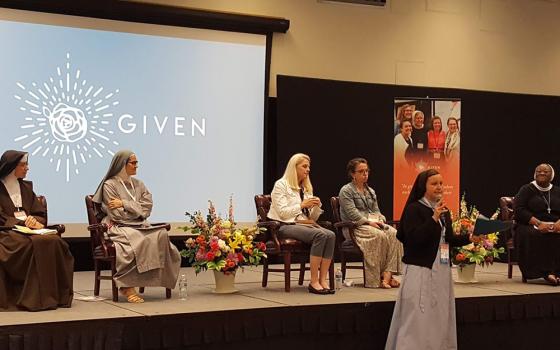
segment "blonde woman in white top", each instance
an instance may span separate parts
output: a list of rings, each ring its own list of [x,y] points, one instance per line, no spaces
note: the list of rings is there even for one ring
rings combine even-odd
[[[287,223],[279,228],[280,236],[297,239],[311,245],[310,260],[310,269],[311,277],[308,289],[310,293],[319,294],[334,294],[334,291],[330,289],[327,280],[327,276],[332,259],[335,245],[335,233],[318,225],[316,221],[322,212],[320,199],[313,196],[312,187],[309,177],[310,169],[310,157],[304,154],[298,153],[291,157],[282,178],[276,181],[271,195],[272,201],[268,215],[270,219]]]

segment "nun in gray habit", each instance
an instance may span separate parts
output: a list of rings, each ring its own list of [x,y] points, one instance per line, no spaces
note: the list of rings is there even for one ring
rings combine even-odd
[[[168,235],[164,227],[150,225],[147,220],[151,213],[153,205],[152,196],[142,181],[132,177],[136,172],[138,162],[134,153],[125,149],[115,153],[107,173],[99,185],[94,196],[93,201],[102,205],[102,210],[106,215],[101,221],[109,226],[108,236],[114,242],[116,251],[116,272],[114,279],[122,294],[126,296],[129,302],[137,303],[144,301],[135,293],[134,286],[159,286],[172,289],[175,287],[180,268],[181,258],[177,249],[169,240]]]

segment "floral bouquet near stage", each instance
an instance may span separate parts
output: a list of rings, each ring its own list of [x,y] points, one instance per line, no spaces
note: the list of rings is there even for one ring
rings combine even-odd
[[[504,247],[497,248],[499,232],[489,234],[472,236],[470,244],[460,247],[454,247],[452,254],[452,262],[459,266],[464,266],[468,264],[477,264],[482,266],[486,266],[492,264],[495,258],[499,258],[499,254],[504,253]],[[459,216],[453,215],[453,221],[452,226],[455,234],[460,235],[467,235],[472,232],[479,214],[478,210],[474,206],[468,207],[465,198],[465,194],[461,197]],[[490,219],[496,219],[499,213],[498,209]]]
[[[180,227],[183,231],[198,235],[194,238],[190,238],[185,241],[186,249],[181,251],[181,255],[187,259],[197,274],[201,271],[209,269],[223,272],[227,274],[235,271],[238,267],[246,265],[258,265],[262,258],[266,258],[266,247],[264,243],[254,241],[255,236],[260,233],[260,229],[255,226],[246,228],[237,228],[233,216],[233,202],[230,196],[228,215],[228,219],[223,219],[217,214],[213,203],[209,201],[208,213],[205,219],[199,210],[192,214],[187,211],[186,215],[189,219],[189,226]]]

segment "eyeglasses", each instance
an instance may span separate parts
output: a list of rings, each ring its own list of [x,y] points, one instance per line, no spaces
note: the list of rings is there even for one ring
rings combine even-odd
[[[29,165],[28,162],[22,162],[18,163],[18,166],[27,167]]]
[[[138,161],[132,161],[128,162],[128,164],[136,165],[140,162]]]
[[[363,174],[365,173],[369,173],[370,171],[370,169],[364,169],[355,171],[353,172]]]

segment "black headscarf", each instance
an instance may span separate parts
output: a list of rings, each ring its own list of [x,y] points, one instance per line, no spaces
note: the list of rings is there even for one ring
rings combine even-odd
[[[8,150],[3,153],[0,159],[0,179],[4,178],[12,172],[17,166],[21,160],[28,152],[24,152],[13,150]]]
[[[406,220],[407,207],[411,204],[423,198],[426,192],[427,186],[426,186],[428,178],[435,175],[440,174],[437,170],[433,169],[428,169],[418,174],[413,185],[406,203],[403,209],[401,217],[401,222]],[[397,237],[402,243],[404,238],[403,226],[401,223],[397,231]]]

